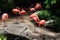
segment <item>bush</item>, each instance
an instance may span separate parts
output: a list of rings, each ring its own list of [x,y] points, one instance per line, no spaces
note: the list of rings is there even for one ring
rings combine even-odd
[[[38,12],[39,19],[41,19],[42,21],[42,19],[47,20],[48,20],[51,15],[48,11],[44,10],[45,11],[38,11],[37,14]]]
[[[7,40],[7,37],[2,34],[0,34],[0,40]]]

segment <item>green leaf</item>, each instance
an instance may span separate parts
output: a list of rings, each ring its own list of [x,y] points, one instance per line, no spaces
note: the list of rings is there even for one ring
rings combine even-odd
[[[3,40],[7,40],[7,37],[4,37]]]
[[[1,40],[4,39],[2,40],[7,40],[7,37],[5,35],[1,34],[0,35],[0,40]]]
[[[0,40],[2,40],[1,37]]]
[[[37,12],[40,19],[48,20],[51,15],[48,11],[39,11]]]
[[[50,7],[50,5],[45,6],[46,9],[49,9]]]
[[[8,0],[8,1],[11,5],[13,2],[13,0]]]
[[[43,3],[45,4],[48,4],[48,0],[47,0]]]
[[[51,5],[56,4],[56,0],[51,0]]]

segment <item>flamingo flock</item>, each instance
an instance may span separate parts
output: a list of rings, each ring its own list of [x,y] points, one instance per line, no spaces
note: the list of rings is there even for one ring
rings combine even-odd
[[[41,8],[41,4],[37,3],[36,3],[35,7],[30,8],[32,7],[30,7],[28,8],[30,12],[34,12],[30,15],[30,19],[35,21],[39,26],[43,26],[44,25],[46,21],[44,20],[40,20],[37,14],[33,13],[35,12]],[[23,23],[24,21],[24,19],[23,14],[24,16],[27,12],[23,9],[21,9],[18,7],[14,8],[13,7],[12,11],[15,15],[19,14],[21,16],[22,20]],[[5,28],[6,26],[5,22],[8,20],[8,15],[9,17],[8,13],[4,13],[2,16],[2,21]],[[16,23],[18,23],[17,20],[18,22],[17,17],[17,15],[16,18]]]
[[[38,25],[39,26],[41,27],[42,25],[43,27],[46,21],[44,20],[39,20],[39,18],[37,14],[34,13],[30,15],[30,19],[33,21],[35,21]]]
[[[14,8],[16,9],[12,9],[12,12],[16,14],[16,15],[19,14],[22,18],[22,22],[24,22],[24,17],[22,16],[26,14],[26,11],[24,9],[20,9],[19,7]],[[19,23],[17,22],[18,20],[17,21],[16,19],[16,23]],[[17,15],[16,18],[17,19]]]
[[[38,15],[36,13],[32,13],[30,16],[30,19],[35,21],[39,26],[43,26],[44,25],[46,21],[44,20],[39,20]],[[34,8],[30,8],[30,11],[33,12],[38,10],[43,6],[39,3],[36,3],[35,7]]]

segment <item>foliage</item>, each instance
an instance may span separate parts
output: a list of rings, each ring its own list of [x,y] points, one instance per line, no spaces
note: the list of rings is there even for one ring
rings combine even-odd
[[[7,40],[7,37],[2,34],[0,34],[0,40]]]
[[[51,15],[48,11],[44,10],[45,11],[39,11],[37,12],[40,19],[48,20]]]
[[[44,9],[51,12],[51,14],[56,16],[60,17],[59,14],[60,16],[60,10],[59,12],[60,8],[59,4],[60,6],[60,4],[59,0],[45,0],[45,2],[43,2],[45,6],[44,5]]]
[[[44,2],[46,10],[50,8],[52,4],[53,5],[56,4],[56,0],[47,0]]]
[[[3,8],[6,9],[4,8],[9,9],[10,9],[14,7],[14,3],[13,0],[0,0],[0,5],[1,9]]]
[[[51,0],[51,5],[56,4],[56,1],[58,0]]]
[[[8,3],[12,5],[13,3],[14,5],[14,1],[12,0],[8,0]]]
[[[60,18],[56,16],[52,16],[49,18],[54,20],[53,24],[55,25],[51,27],[53,27],[51,30],[53,31],[54,30],[56,32],[60,32]],[[53,28],[54,28],[55,29],[53,29]]]

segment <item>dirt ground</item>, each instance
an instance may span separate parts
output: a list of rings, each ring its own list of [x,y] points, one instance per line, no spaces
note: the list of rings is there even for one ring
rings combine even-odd
[[[16,20],[16,17],[9,18],[5,23],[5,25],[9,26],[9,25],[13,25],[17,20],[19,24],[20,22],[21,24],[22,20],[21,16],[18,16]],[[28,23],[29,19],[29,16],[24,16],[24,21]],[[3,25],[4,26],[3,22],[2,21],[0,17],[0,29]]]

